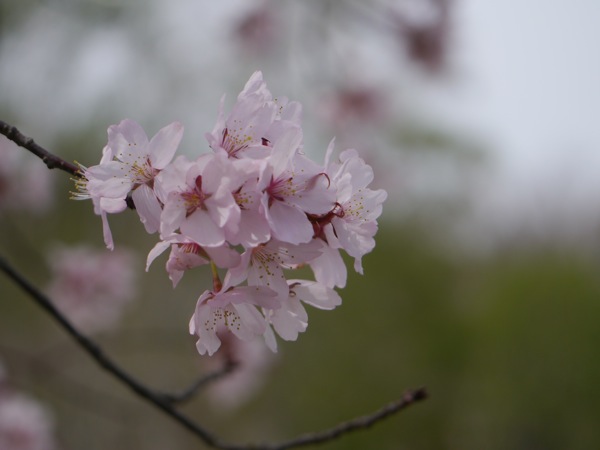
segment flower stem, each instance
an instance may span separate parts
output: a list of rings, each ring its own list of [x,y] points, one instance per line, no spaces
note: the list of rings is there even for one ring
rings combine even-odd
[[[219,276],[215,263],[211,260],[210,263],[211,270],[213,281],[213,292],[218,292],[220,291],[222,287],[222,283]]]

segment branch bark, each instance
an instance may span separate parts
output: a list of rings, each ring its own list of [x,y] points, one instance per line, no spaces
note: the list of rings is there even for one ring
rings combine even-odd
[[[72,163],[68,162],[57,156],[51,153],[39,145],[32,139],[22,134],[17,128],[2,121],[0,121],[0,133],[18,145],[28,150],[32,153],[40,158],[49,169],[60,169],[76,177],[80,177],[81,173],[79,167]]]
[[[231,361],[226,361],[223,367],[207,374],[199,378],[184,389],[179,392],[173,393],[162,393],[161,395],[164,401],[173,404],[186,402],[193,398],[198,391],[212,382],[219,380],[233,372],[236,368],[237,364]]]

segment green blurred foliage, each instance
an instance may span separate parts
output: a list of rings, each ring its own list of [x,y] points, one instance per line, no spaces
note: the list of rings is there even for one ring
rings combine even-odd
[[[600,446],[597,432],[600,366],[599,357],[600,278],[597,263],[572,252],[532,248],[502,252],[476,258],[447,253],[422,225],[383,222],[375,251],[365,258],[365,276],[351,275],[347,288],[341,291],[344,304],[334,312],[310,310],[309,330],[294,343],[281,343],[279,360],[251,402],[228,414],[207,403],[202,395],[183,409],[235,442],[282,439],[310,430],[317,430],[373,410],[398,397],[406,388],[426,386],[432,397],[367,431],[357,433],[327,445],[330,449],[456,449],[588,449]],[[100,370],[49,319],[3,278],[0,283],[3,300],[0,304],[0,350],[17,384],[50,404],[55,412],[60,439],[65,449],[86,448],[201,448],[194,437],[137,399]],[[152,386],[163,389],[180,389],[205,369],[185,328],[197,296],[210,282],[202,271],[186,275],[182,288],[173,292],[162,270],[163,259],[149,273],[140,276],[141,295],[118,332],[99,338],[104,348],[124,366]],[[91,205],[65,201],[65,211],[48,228],[25,221],[19,235],[2,239],[5,251],[20,238],[34,244],[59,228],[74,241],[92,239],[100,246],[100,219],[90,216]],[[153,244],[140,233],[125,233],[138,225],[134,213],[113,219],[117,244],[147,249]],[[43,286],[46,275],[39,260],[26,263],[25,255],[10,255],[25,273]]]

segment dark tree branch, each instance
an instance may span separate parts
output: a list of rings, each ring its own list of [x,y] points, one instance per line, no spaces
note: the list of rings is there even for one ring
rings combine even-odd
[[[367,415],[355,418],[346,422],[341,423],[327,430],[316,432],[306,433],[288,441],[273,445],[266,445],[263,447],[258,447],[268,450],[283,450],[308,445],[312,445],[324,443],[335,439],[344,434],[359,430],[368,428],[388,417],[414,404],[427,398],[428,394],[425,388],[420,388],[413,390],[409,390],[405,392],[401,399],[392,402],[377,411]]]
[[[78,178],[83,177],[81,170],[78,166],[63,159],[51,153],[47,150],[40,146],[31,138],[24,135],[15,127],[5,122],[0,120],[0,133],[18,145],[28,150],[41,159],[49,169],[53,169],[58,168]],[[127,206],[131,209],[136,209],[130,193],[125,199]]]
[[[153,404],[193,433],[210,446],[225,449],[230,448],[219,442],[213,435],[190,419],[173,408],[158,395],[139,382],[122,369],[105,354],[96,343],[82,334],[57,310],[49,299],[11,266],[4,258],[0,257],[0,270],[4,273],[24,291],[40,306],[55,319],[70,336],[102,367],[142,398]]]
[[[17,128],[2,121],[0,121],[0,134],[2,134],[18,145],[28,150],[40,158],[46,165],[50,169],[58,168],[76,177],[80,177],[81,173],[79,167],[72,163],[66,161],[52,154],[42,147],[37,144],[33,139],[22,134]]]
[[[230,374],[237,368],[237,364],[235,362],[228,360],[222,368],[206,374],[198,379],[185,389],[176,393],[166,393],[160,394],[163,400],[168,403],[182,403],[191,399],[198,391],[212,382],[216,381]]]
[[[305,434],[293,439],[279,443],[252,445],[243,445],[229,444],[221,441],[197,423],[175,409],[172,404],[173,400],[153,391],[131,376],[106,355],[96,343],[79,332],[54,306],[48,298],[7,262],[4,258],[0,256],[0,271],[4,272],[8,277],[24,291],[41,307],[55,319],[65,330],[99,365],[115,377],[143,399],[152,404],[200,438],[205,443],[214,448],[225,450],[282,450],[309,445],[322,443],[333,440],[344,434],[367,428],[384,419],[428,397],[425,388],[407,391],[401,399],[391,403],[374,413],[345,422],[324,431]],[[224,373],[216,373],[199,380],[201,385]],[[191,387],[189,396],[194,393],[197,388]],[[183,397],[189,394],[185,390]]]

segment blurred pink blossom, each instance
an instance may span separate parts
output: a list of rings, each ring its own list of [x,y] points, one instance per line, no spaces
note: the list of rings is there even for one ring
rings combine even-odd
[[[124,249],[119,249],[113,252],[97,251],[85,246],[72,247],[59,247],[49,253],[48,258],[53,277],[47,292],[56,305],[75,325],[88,333],[104,331],[115,326],[123,313],[123,309],[134,297],[136,292],[133,257],[132,252]]]
[[[267,379],[266,375],[275,362],[275,355],[259,340],[243,341],[238,339],[224,330],[218,333],[222,346],[222,351],[215,357],[208,359],[208,364],[216,369],[222,366],[222,356],[237,364],[234,371],[211,385],[207,392],[208,397],[212,404],[219,410],[226,412],[239,407],[251,399],[264,384]]]
[[[19,147],[11,141],[0,134],[0,210],[23,210],[34,213],[42,213],[48,210],[53,201],[52,190],[52,179],[47,168],[31,155],[26,155],[27,151]]]
[[[0,395],[0,450],[51,450],[55,448],[53,434],[53,422],[47,410],[34,400],[22,394],[13,391],[7,392],[2,391]]]
[[[325,120],[338,131],[351,131],[357,127],[364,128],[366,124],[375,124],[382,121],[388,113],[388,103],[387,105],[385,94],[376,87],[358,85],[341,87],[332,93],[325,96],[321,110]]]
[[[244,52],[250,53],[253,55],[261,55],[270,52],[278,41],[277,38],[280,32],[276,15],[277,2],[263,1],[260,5],[246,13],[239,21],[236,25],[233,31],[233,36]]]

